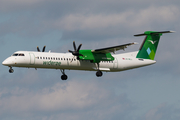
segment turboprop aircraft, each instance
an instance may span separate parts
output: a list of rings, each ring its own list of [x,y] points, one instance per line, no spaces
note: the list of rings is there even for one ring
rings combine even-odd
[[[80,50],[82,44],[80,44],[77,49],[75,42],[73,42],[74,51],[70,50],[68,51],[71,53],[54,53],[50,51],[49,52],[45,52],[45,45],[41,53],[39,47],[37,47],[37,52],[33,51],[18,51],[13,54],[1,63],[4,65],[9,67],[9,73],[13,73],[15,71],[11,68],[13,67],[17,67],[36,68],[59,69],[62,73],[61,79],[66,81],[68,77],[65,73],[65,69],[74,70],[96,71],[97,71],[95,76],[100,77],[103,75],[102,71],[109,72],[116,72],[145,66],[150,65],[156,63],[154,59],[160,38],[164,32],[165,33],[171,33],[174,31],[164,31],[160,32],[152,31],[147,31],[142,34],[138,34],[133,36],[145,36],[145,38],[141,46],[140,47],[139,51],[132,52],[120,54],[112,54],[110,53],[114,53],[119,50],[123,50],[129,46],[136,44],[135,42],[116,46],[99,49],[91,50]]]

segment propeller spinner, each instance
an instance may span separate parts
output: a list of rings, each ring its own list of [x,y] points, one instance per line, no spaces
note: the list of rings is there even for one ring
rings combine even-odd
[[[70,50],[67,50],[75,56],[77,56],[77,59],[79,59],[79,56],[84,56],[81,54],[79,54],[79,51],[82,45],[82,44],[79,45],[77,50],[75,42],[74,40],[73,43],[74,51]]]

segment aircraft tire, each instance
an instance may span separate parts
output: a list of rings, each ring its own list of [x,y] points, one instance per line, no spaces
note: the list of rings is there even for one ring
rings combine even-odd
[[[66,75],[62,75],[61,78],[63,80],[67,80],[68,76]]]
[[[13,73],[15,71],[13,69],[9,69],[9,73]]]
[[[101,77],[103,75],[102,70],[101,72],[100,70],[96,72],[96,76],[99,77]]]

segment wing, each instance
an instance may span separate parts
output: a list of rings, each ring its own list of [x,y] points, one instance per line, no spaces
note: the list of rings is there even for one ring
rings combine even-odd
[[[133,42],[135,43],[130,43],[122,45],[121,45],[110,47],[99,49],[91,50],[91,52],[96,53],[108,53],[112,52],[115,53],[115,51],[121,50],[125,50],[123,49],[127,48],[127,46],[133,45],[138,43]]]

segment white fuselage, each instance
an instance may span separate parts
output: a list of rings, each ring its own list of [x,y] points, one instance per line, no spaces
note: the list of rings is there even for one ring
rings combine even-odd
[[[13,67],[17,67],[36,68],[40,68],[59,69],[80,70],[95,71],[97,71],[98,69],[98,67],[96,63],[91,63],[90,61],[86,60],[78,60],[70,53],[61,53],[43,52],[23,51],[17,51],[11,56],[4,60],[2,64],[6,66]],[[99,70],[103,71],[112,72],[114,72],[126,70],[140,67],[150,65],[156,63],[156,61],[152,60],[144,59],[140,59],[136,58],[137,52],[131,52],[129,53],[119,54],[111,55],[115,58],[114,61],[101,61],[99,64]],[[23,56],[20,55],[23,54]]]

